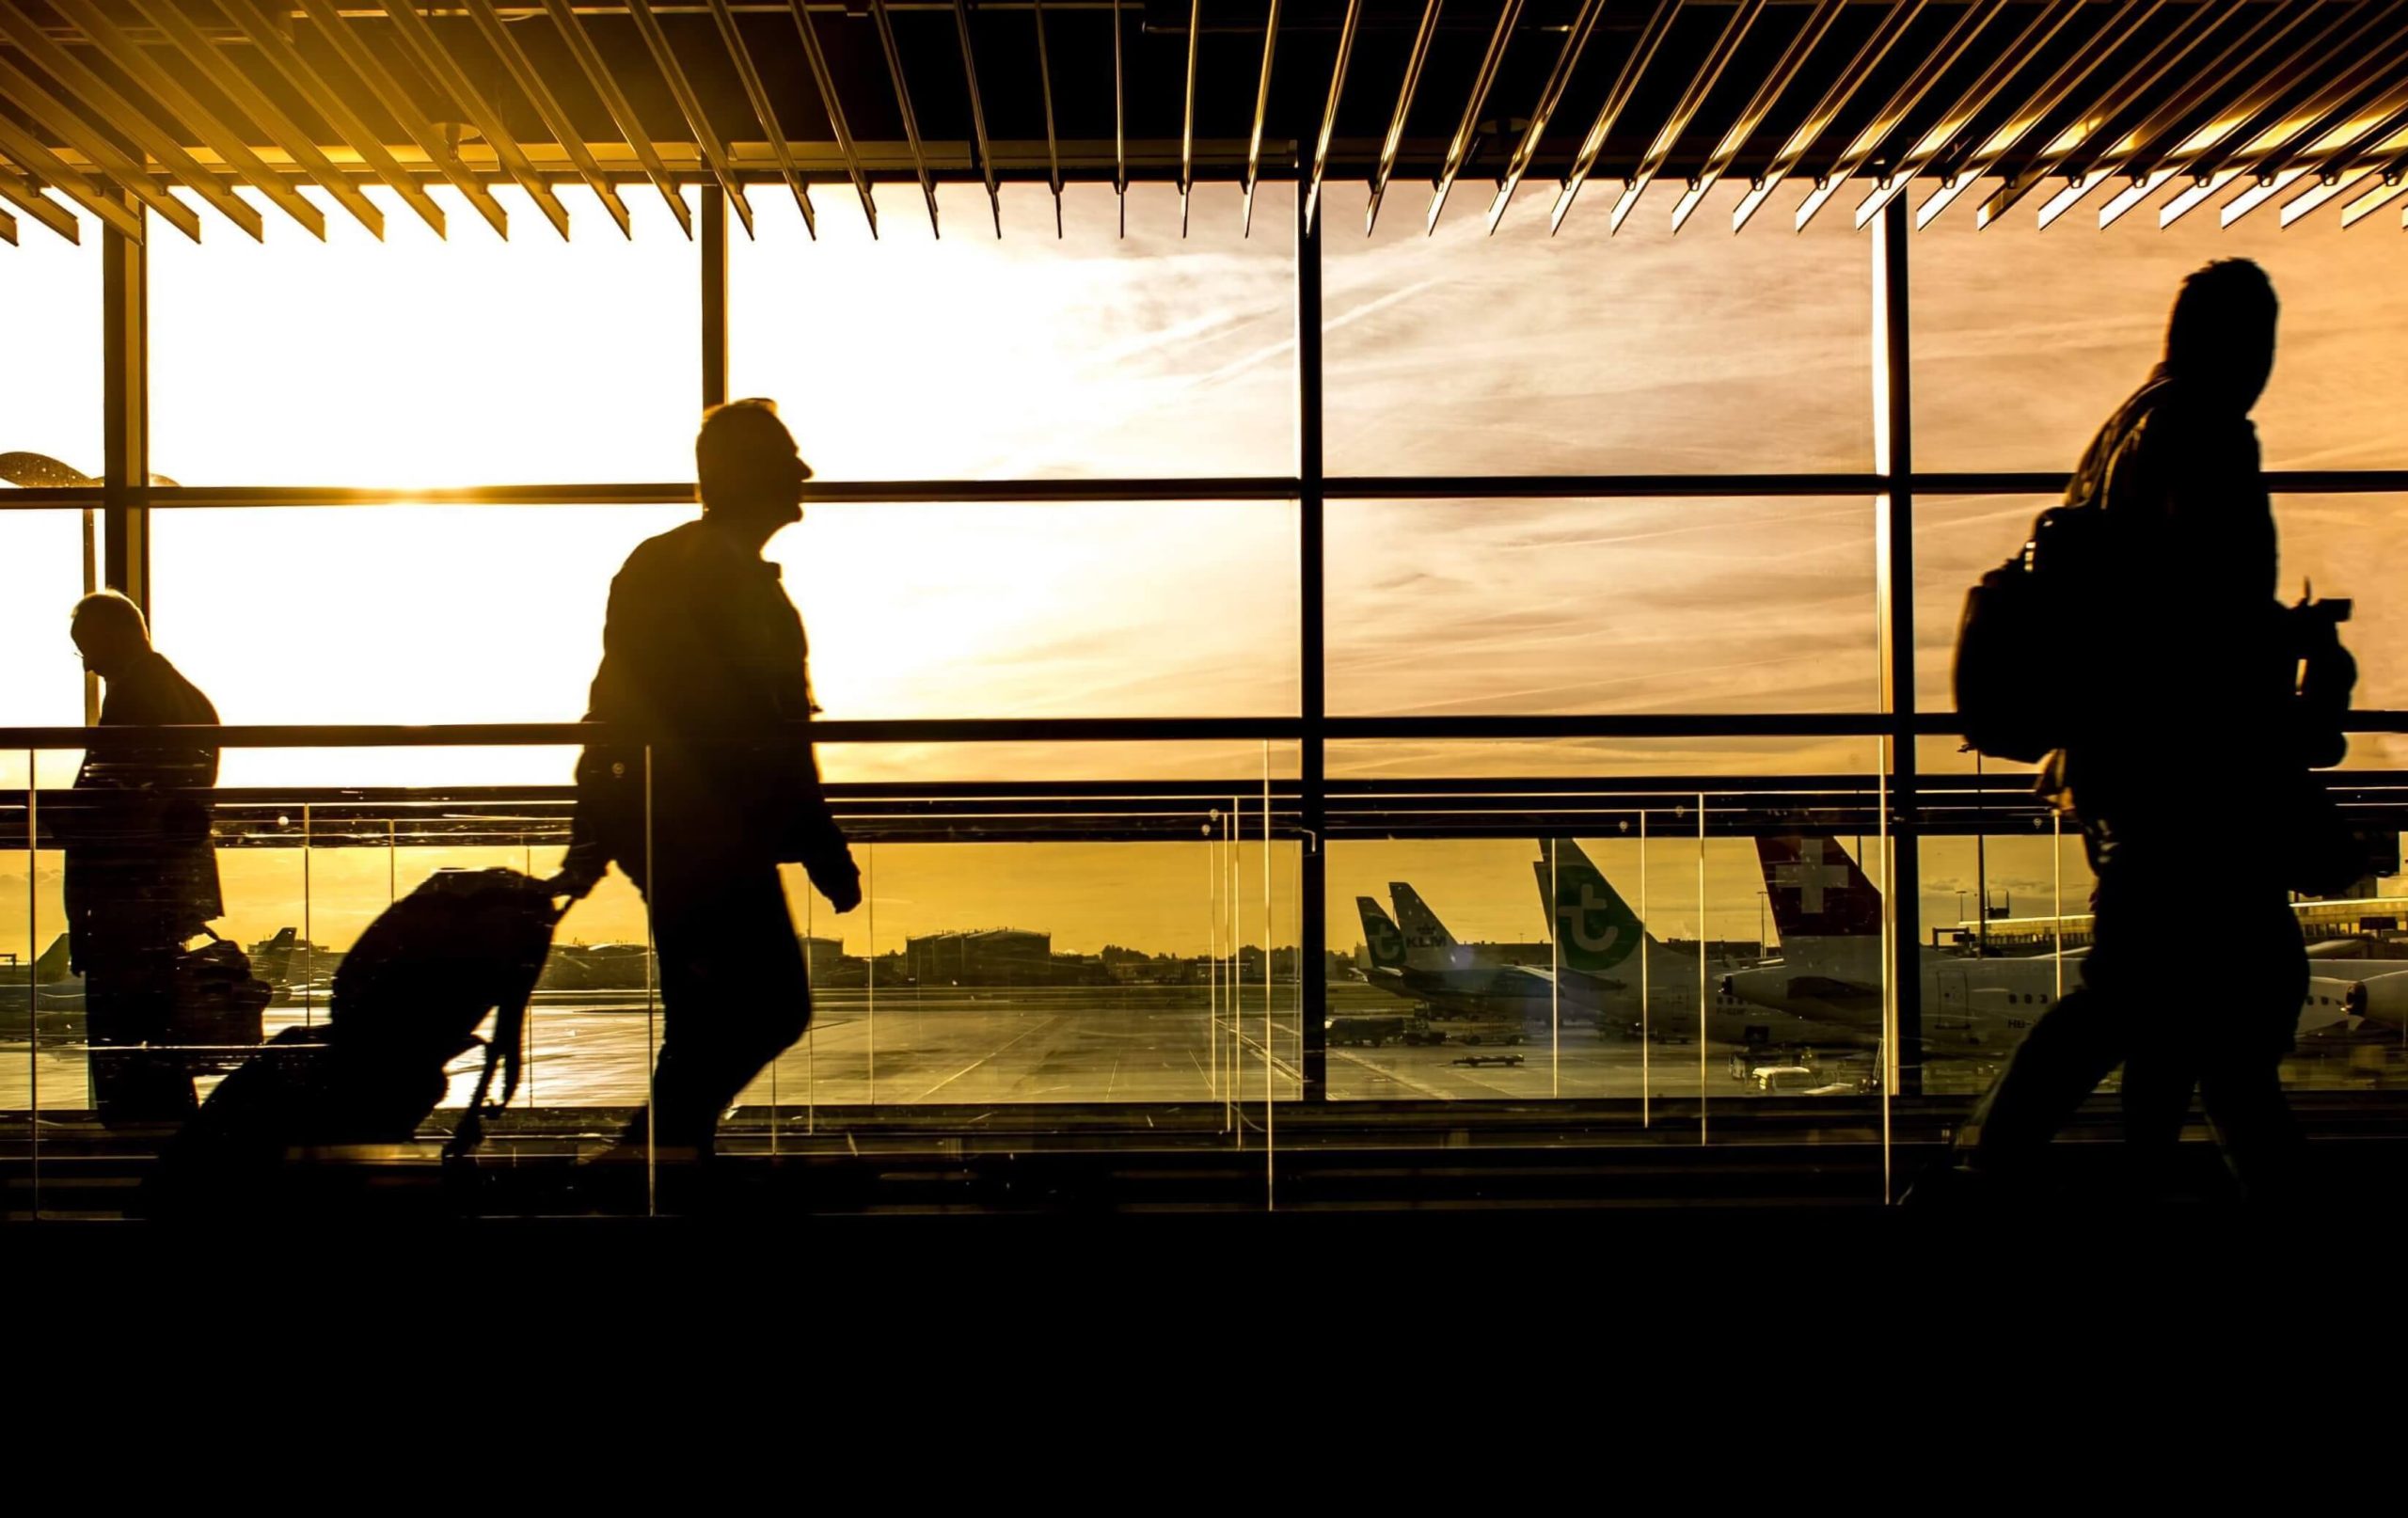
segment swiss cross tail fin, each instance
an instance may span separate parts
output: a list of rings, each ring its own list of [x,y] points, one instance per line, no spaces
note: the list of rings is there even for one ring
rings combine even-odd
[[[1878,935],[1881,928],[1881,894],[1837,839],[1827,834],[1760,837],[1756,840],[1771,914],[1783,941],[1804,938],[1854,938]]]

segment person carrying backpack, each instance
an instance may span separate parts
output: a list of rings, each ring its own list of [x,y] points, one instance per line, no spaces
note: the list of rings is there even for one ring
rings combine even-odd
[[[1957,1165],[1992,1182],[2027,1183],[2049,1141],[2118,1064],[2128,1150],[2141,1177],[2162,1178],[2197,1089],[2232,1170],[2252,1198],[2291,1196],[2299,1187],[2304,1142],[2278,1082],[2306,987],[2307,964],[2289,891],[2324,888],[2354,873],[2339,821],[2309,768],[2337,762],[2353,667],[2334,632],[2346,603],[2283,605],[2276,599],[2277,537],[2250,413],[2272,372],[2278,304],[2270,280],[2254,261],[2227,259],[2189,275],[2172,308],[2163,359],[2089,444],[2060,508],[2043,516],[2026,559],[1992,575],[1970,601],[1959,642],[1958,697],[1972,745],[2006,758],[2046,757],[2039,788],[2079,818],[2095,878],[2094,946],[2081,963],[2081,983],[2036,1021],[1958,1137]],[[2203,898],[2216,903],[2212,947],[2201,952],[2196,912]],[[2204,982],[2174,970],[2208,952],[2214,972]]]
[[[577,767],[578,807],[556,894],[583,897],[615,861],[643,894],[651,916],[667,1022],[648,1110],[636,1113],[612,1155],[641,1156],[648,1140],[664,1158],[707,1159],[720,1117],[765,1066],[801,1036],[811,1014],[805,966],[777,866],[798,861],[840,914],[860,903],[859,873],[826,801],[804,722],[813,715],[802,622],[763,549],[771,535],[801,518],[800,485],[812,475],[771,402],[745,399],[710,409],[696,441],[702,517],[640,544],[613,580],[587,719],[628,728],[641,742],[589,745]]]

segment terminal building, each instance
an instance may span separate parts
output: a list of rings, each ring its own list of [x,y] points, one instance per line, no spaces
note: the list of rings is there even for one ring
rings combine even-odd
[[[1005,928],[946,932],[907,939],[905,949],[905,973],[912,983],[922,986],[943,985],[1007,987],[1045,985],[1054,978],[1051,934]]]
[[[1133,1],[6,0],[0,37],[0,1156],[9,1225],[136,1211],[197,1106],[327,1040],[328,967],[443,870],[553,879],[575,832],[578,754],[619,743],[650,851],[680,820],[648,800],[681,753],[661,735],[586,722],[614,578],[639,546],[694,520],[705,408],[771,398],[813,472],[766,557],[809,628],[809,737],[863,883],[850,911],[783,866],[809,987],[746,1012],[793,1042],[735,1098],[717,1132],[742,1205],[770,1209],[1463,1207],[1608,1202],[1889,1206],[1937,1160],[2085,951],[2083,852],[2021,767],[1966,751],[1948,656],[1966,590],[2025,546],[2102,421],[2152,372],[2180,281],[2210,259],[2257,260],[2281,296],[2280,358],[2253,419],[2281,547],[2282,595],[2355,596],[2356,709],[2333,802],[2368,834],[2408,829],[2408,54],[2391,4],[2202,0],[1296,0],[1247,7]],[[567,910],[527,1003],[519,1079],[479,1083],[502,1018],[447,1032],[449,1083],[423,1121],[369,1146],[286,1146],[294,1209],[667,1213],[682,1203],[648,1178],[597,1203],[586,1170],[652,1095],[665,1002],[711,981],[655,944],[654,910],[622,866]],[[87,756],[150,744],[216,753],[184,844],[215,861],[225,944],[306,946],[260,1006],[195,933],[174,960],[213,1016],[120,1036],[71,962]],[[2338,1164],[2394,1164],[2408,1123],[2408,975],[2396,875],[2371,899],[2301,908],[2321,963],[2282,1079],[2306,1131]],[[1331,1044],[1335,1018],[1414,1014],[1362,973],[1356,898],[1414,878],[1497,941],[1431,995],[1482,1036]],[[213,734],[100,733],[109,689],[70,646],[70,611],[117,591],[219,716]],[[2202,1015],[2223,988],[2220,881],[2200,878],[2163,984],[2169,1006]],[[1553,841],[1577,842],[1613,892],[1546,899],[1554,941],[1527,941]],[[123,1068],[159,1077],[165,1118],[105,1122],[97,1093]],[[2262,837],[2281,817],[2246,795],[2194,819],[2202,837]],[[2212,773],[2213,735],[2168,737],[2164,776]],[[2120,1131],[2112,1091],[2076,1115],[2077,1137]],[[2185,1184],[2228,1195],[2200,1130]],[[1959,922],[2011,881],[2022,919]]]

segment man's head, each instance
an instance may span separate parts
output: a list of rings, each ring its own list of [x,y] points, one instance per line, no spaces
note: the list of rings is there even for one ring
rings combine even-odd
[[[88,670],[104,678],[116,678],[133,666],[150,647],[149,629],[140,609],[123,594],[112,590],[88,594],[76,604],[71,618],[71,634]]]
[[[800,457],[795,440],[777,414],[774,401],[746,398],[707,409],[695,446],[701,499],[705,511],[717,517],[758,522],[771,530],[800,519],[800,487],[813,473]]]
[[[2245,258],[2213,261],[2187,277],[2175,301],[2168,327],[2164,363],[2166,373],[2210,388],[2245,413],[2260,396],[2273,368],[2278,304],[2271,282],[2260,266]]]

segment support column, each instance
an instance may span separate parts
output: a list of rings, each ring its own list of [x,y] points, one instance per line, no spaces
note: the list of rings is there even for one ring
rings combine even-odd
[[[1891,932],[1890,991],[1895,1009],[1892,1091],[1905,1096],[1921,1093],[1923,958],[1920,910],[1920,810],[1917,785],[1911,388],[1908,252],[1909,223],[1907,197],[1890,201],[1873,241],[1873,352],[1876,470],[1887,478],[1877,522],[1881,709],[1887,717],[1882,758],[1891,789],[1885,909]]]
[[[1322,260],[1319,208],[1308,217],[1303,183],[1297,184],[1296,280],[1300,607],[1300,709],[1303,724],[1300,785],[1304,850],[1300,872],[1299,968],[1304,1097],[1308,1102],[1326,1099],[1326,925],[1325,685],[1324,506],[1323,486]]]
[[[702,397],[705,409],[727,401],[727,209],[724,192],[715,184],[703,188],[700,258]]]
[[[103,583],[126,594],[150,618],[148,479],[147,255],[143,243],[104,226],[102,230],[103,327],[104,428]],[[125,202],[137,217],[146,216],[141,202],[127,195]]]

